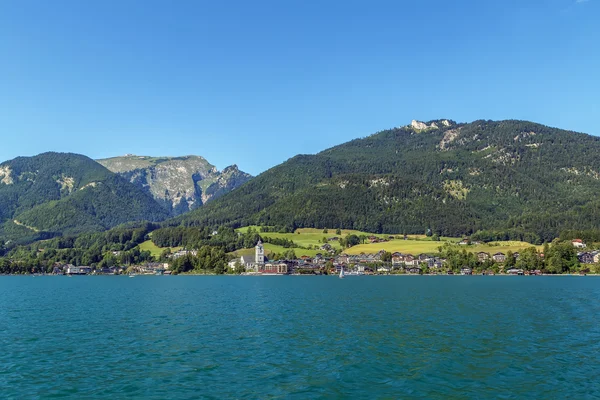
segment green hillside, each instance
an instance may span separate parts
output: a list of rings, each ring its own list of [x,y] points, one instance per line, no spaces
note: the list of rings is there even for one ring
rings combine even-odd
[[[278,226],[290,232],[299,227],[310,228],[336,227],[371,232],[422,234],[428,229],[441,236],[459,236],[477,233],[487,240],[520,240],[536,243],[552,240],[564,229],[600,229],[600,201],[597,196],[600,189],[600,138],[524,121],[477,121],[467,124],[458,124],[452,121],[437,120],[388,130],[334,147],[315,155],[299,155],[265,172],[233,192],[170,222],[175,224],[216,226],[226,224],[236,227],[250,225]]]
[[[168,213],[162,208],[145,192],[85,156],[65,153],[46,153],[33,157],[22,157],[0,164],[0,237],[6,240],[20,242],[46,238],[60,234],[76,234],[84,232],[104,230],[126,222],[143,220],[160,221],[167,217]]]

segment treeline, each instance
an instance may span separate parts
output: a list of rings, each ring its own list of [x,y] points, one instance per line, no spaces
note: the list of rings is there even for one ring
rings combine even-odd
[[[600,242],[600,230],[591,229],[589,230],[567,230],[560,233],[560,239],[564,241],[576,239],[581,239],[587,243],[596,243]]]
[[[224,274],[227,270],[227,264],[229,260],[229,257],[221,247],[208,246],[203,246],[198,249],[196,256],[188,254],[173,261],[170,266],[171,271],[176,274],[183,273],[188,273],[194,271],[208,273]]]
[[[264,237],[262,237],[262,241],[266,243],[270,243],[276,245],[281,246],[285,248],[302,248],[293,241],[291,240],[286,238]]]
[[[471,236],[471,240],[484,242],[503,241],[520,241],[538,245],[542,245],[542,240],[539,235],[519,229],[510,229],[508,230],[484,230],[476,232]]]
[[[254,228],[249,228],[246,233],[236,232],[233,228],[225,227],[221,227],[216,231],[206,227],[191,227],[180,226],[157,229],[151,235],[152,242],[160,247],[183,247],[187,249],[199,249],[205,246],[210,246],[222,248],[225,252],[231,252],[243,248],[247,248],[254,247],[260,239],[259,233]]]

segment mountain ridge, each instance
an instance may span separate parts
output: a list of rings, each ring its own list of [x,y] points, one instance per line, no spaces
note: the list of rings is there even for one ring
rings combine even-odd
[[[600,139],[589,135],[549,127],[528,121],[510,120],[497,121],[480,120],[469,123],[457,123],[451,120],[440,119],[425,122],[415,121],[408,125],[383,131],[338,145],[313,155],[299,155],[261,174],[239,189],[204,207],[169,222],[173,224],[196,225],[270,225],[290,229],[298,227],[337,227],[375,232],[398,233],[422,233],[429,229],[441,235],[456,236],[491,230],[542,241],[556,237],[561,229],[600,228],[600,205],[594,196],[600,188],[600,160],[595,156],[600,149]]]
[[[126,154],[128,155],[96,160],[105,167],[121,176],[153,196],[166,210],[175,215],[181,214],[199,207],[238,187],[250,179],[250,175],[240,170],[235,164],[227,167],[220,171],[203,157],[194,155],[174,157],[155,157]]]

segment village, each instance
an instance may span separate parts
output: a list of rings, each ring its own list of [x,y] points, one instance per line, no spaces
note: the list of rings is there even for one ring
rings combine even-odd
[[[401,274],[420,275],[424,273],[435,275],[441,274],[454,275],[454,272],[446,268],[447,259],[424,254],[414,255],[397,252],[392,253],[389,259],[385,260],[386,252],[382,250],[374,254],[349,255],[344,253],[336,255],[318,253],[315,257],[304,256],[294,260],[278,260],[270,261],[265,257],[263,244],[259,241],[256,247],[254,256],[241,256],[229,262],[229,268],[233,271],[243,269],[245,275],[283,275],[290,274],[294,275],[313,274],[339,274],[342,269],[349,275],[372,275]],[[481,271],[482,275],[506,274],[511,275],[542,275],[542,271],[538,269],[531,270],[515,268],[505,269],[501,268],[507,259],[507,254],[500,252],[492,254],[485,252],[475,253],[479,262],[492,261],[500,267],[498,271],[488,270]],[[600,262],[600,250],[577,252],[578,259],[581,264],[595,264]],[[575,248],[583,249],[587,246],[579,238],[571,242]],[[465,267],[460,269],[459,275],[473,275],[473,268]],[[520,256],[518,251],[512,254],[515,260],[519,260]],[[458,245],[467,244],[465,240]],[[321,249],[327,250],[326,244]]]
[[[541,269],[528,269],[512,267],[504,268],[508,255],[518,262],[521,256],[519,252],[510,253],[498,252],[479,252],[475,253],[478,262],[484,265],[494,265],[496,268],[485,268],[475,272],[472,267],[465,266],[456,271],[448,268],[447,259],[437,256],[422,254],[415,255],[397,252],[391,253],[381,250],[376,253],[352,255],[344,253],[335,252],[329,244],[321,245],[323,252],[311,257],[305,255],[294,259],[271,260],[267,257],[263,243],[259,241],[254,249],[254,254],[238,256],[229,261],[226,273],[249,276],[288,275],[338,275],[343,268],[345,275],[388,275],[395,274],[418,275],[471,275],[475,274],[486,275],[543,275]],[[148,262],[137,266],[114,266],[97,269],[89,266],[80,266],[55,264],[53,268],[52,275],[127,275],[131,276],[142,275],[171,275],[170,262]],[[585,266],[600,263],[600,250],[586,251],[586,245],[581,239],[575,239],[570,243],[578,250],[577,255],[579,263]],[[197,251],[181,249],[169,256],[172,261],[185,256],[196,256]],[[471,244],[466,239],[458,243],[459,247]],[[589,268],[582,268],[583,273],[590,273]]]

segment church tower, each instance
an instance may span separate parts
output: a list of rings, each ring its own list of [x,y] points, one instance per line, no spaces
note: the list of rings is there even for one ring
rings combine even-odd
[[[255,263],[261,265],[265,264],[264,248],[261,240],[260,242],[260,239],[255,248]]]

